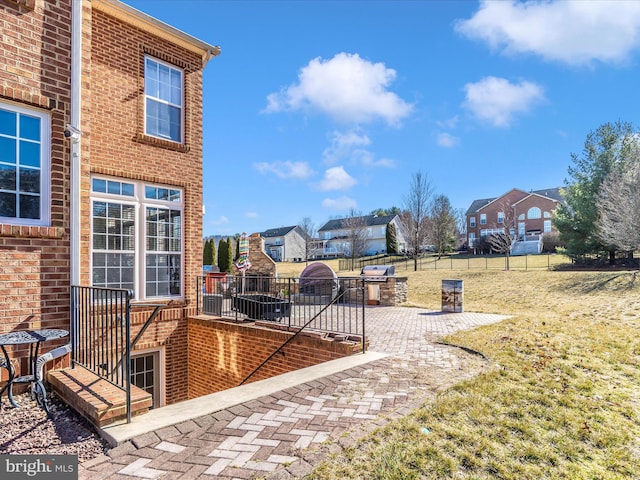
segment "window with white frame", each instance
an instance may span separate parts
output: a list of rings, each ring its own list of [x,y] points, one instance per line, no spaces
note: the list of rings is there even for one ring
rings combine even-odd
[[[552,216],[551,212],[547,211],[544,211],[543,214],[544,218],[551,218]]]
[[[50,118],[47,113],[7,103],[0,102],[0,223],[28,225],[48,225],[50,218],[50,180],[49,176],[50,164]]]
[[[469,221],[470,223],[470,227],[472,228],[476,227],[476,218],[474,217],[470,217]]]
[[[504,223],[504,212],[498,212],[497,217],[497,222],[500,223]]]
[[[544,233],[547,233],[552,231],[552,229],[551,220],[544,220]]]
[[[134,181],[96,177],[92,178],[92,286],[132,289],[136,299],[177,297],[182,296],[184,239],[183,234],[183,195],[180,189]]]
[[[505,232],[504,228],[496,228],[494,229],[482,229],[480,232],[480,236],[483,237],[496,234],[504,234]]]
[[[480,214],[480,223],[481,225],[485,225],[487,223],[486,214]]]
[[[183,138],[183,108],[184,88],[183,71],[171,65],[146,55],[145,60],[145,134],[181,143]]]
[[[540,219],[542,215],[541,213],[541,209],[537,207],[532,207],[528,210],[527,215],[528,219]]]

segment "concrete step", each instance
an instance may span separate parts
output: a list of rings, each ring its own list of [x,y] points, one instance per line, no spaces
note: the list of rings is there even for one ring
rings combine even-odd
[[[96,375],[92,372],[80,366],[75,367],[49,371],[47,378],[50,388],[66,403],[96,426],[100,428],[126,419],[126,392]],[[133,385],[131,389],[131,404],[132,416],[147,413],[153,404],[152,395]]]

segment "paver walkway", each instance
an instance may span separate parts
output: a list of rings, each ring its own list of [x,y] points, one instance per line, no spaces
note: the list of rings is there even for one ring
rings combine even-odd
[[[506,316],[468,313],[445,314],[416,308],[366,307],[366,325],[371,351],[388,353],[389,357],[312,381],[217,412],[139,436],[111,450],[105,455],[81,465],[79,479],[110,479],[121,480],[144,479],[249,479],[254,478],[283,479],[300,478],[306,474],[328,454],[356,441],[370,430],[410,411],[441,387],[476,374],[479,360],[463,350],[437,343],[439,337],[464,329],[469,329],[503,320]]]

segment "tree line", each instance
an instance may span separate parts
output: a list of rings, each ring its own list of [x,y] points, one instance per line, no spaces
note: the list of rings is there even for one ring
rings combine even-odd
[[[565,185],[561,190],[563,201],[554,212],[553,223],[559,235],[553,239],[553,246],[576,262],[607,259],[612,264],[620,252],[631,258],[640,245],[640,222],[636,214],[640,209],[640,132],[636,131],[631,123],[618,121],[604,124],[588,134],[581,154],[571,154],[572,165],[569,169]],[[371,211],[370,215],[398,215],[401,232],[396,231],[394,223],[388,224],[386,232],[386,254],[402,253],[412,257],[416,271],[419,257],[428,244],[439,256],[455,249],[457,237],[466,232],[466,219],[463,209],[454,209],[447,195],[435,193],[427,173],[418,171],[412,174],[406,194],[402,198],[402,207],[379,208]],[[368,225],[362,212],[352,209],[340,224],[347,231],[345,256],[354,260],[362,256],[366,250]],[[204,265],[218,265],[221,271],[231,272],[233,268],[234,244],[238,237],[219,240],[217,262],[215,244],[212,238],[205,242]],[[318,250],[317,231],[310,218],[306,217],[297,226],[302,231],[304,260],[312,259]],[[492,234],[485,241],[489,249],[497,253],[509,254],[512,239],[506,234]],[[400,232],[405,241],[404,251],[399,251],[398,237]],[[515,218],[503,218],[503,224],[515,226]],[[511,215],[511,208],[504,208],[505,215]]]

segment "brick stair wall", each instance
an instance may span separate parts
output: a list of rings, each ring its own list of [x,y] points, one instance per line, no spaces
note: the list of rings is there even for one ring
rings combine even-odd
[[[101,428],[107,425],[126,419],[126,400],[124,391],[82,367],[77,367],[50,371],[47,377],[50,388],[66,403],[97,427]],[[139,415],[147,412],[152,407],[152,398],[150,394],[132,384],[131,401],[132,415]]]

